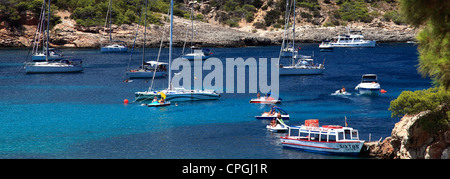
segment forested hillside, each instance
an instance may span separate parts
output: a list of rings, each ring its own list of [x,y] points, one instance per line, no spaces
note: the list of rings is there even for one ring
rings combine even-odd
[[[403,20],[398,13],[397,2],[393,0],[296,0],[297,12],[296,22],[314,25],[331,26],[345,25],[349,22],[356,22],[371,23],[376,19],[381,22],[388,22],[392,21],[398,24],[402,24]],[[258,29],[273,29],[280,28],[285,25],[283,19],[286,9],[286,0],[198,0],[194,7],[196,20],[233,27],[246,26],[251,26]],[[109,0],[52,0],[52,11],[61,10],[67,10],[73,14],[69,18],[75,19],[78,26],[103,26],[105,22],[105,17],[107,12]],[[26,18],[30,18],[30,16],[38,17],[42,6],[42,0],[2,0],[0,6],[0,18],[2,21],[0,28],[16,28],[26,23]],[[137,23],[144,9],[145,0],[112,0],[112,15],[113,23],[118,25],[125,24]],[[155,24],[161,24],[163,20],[162,14],[167,14],[169,7],[169,0],[148,0],[148,22]],[[175,4],[174,15],[186,18],[190,18],[189,0],[174,0]],[[60,23],[59,16],[53,15],[52,20],[53,23]]]

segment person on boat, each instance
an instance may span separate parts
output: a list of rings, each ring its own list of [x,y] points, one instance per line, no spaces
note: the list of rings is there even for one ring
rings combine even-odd
[[[158,102],[158,100],[156,96],[155,96],[152,102],[153,103]]]
[[[284,123],[284,121],[282,119],[281,113],[278,113],[277,118],[277,120],[278,118],[277,123]]]
[[[259,92],[257,94],[257,98],[258,100],[261,96]]]
[[[276,127],[277,123],[275,119],[277,118],[275,118],[271,121],[270,125],[273,127]]]
[[[343,85],[342,89],[339,90],[340,93],[342,93],[346,92],[346,90],[344,86]]]
[[[161,104],[164,104],[165,103],[165,99],[163,98],[162,97],[160,101],[159,99],[159,103]]]

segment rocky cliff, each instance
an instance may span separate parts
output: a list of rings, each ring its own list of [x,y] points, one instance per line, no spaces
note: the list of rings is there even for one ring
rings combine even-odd
[[[383,142],[372,142],[364,144],[369,148],[368,153],[373,156],[385,159],[450,159],[450,129],[440,131],[435,134],[431,134],[423,129],[420,124],[420,120],[426,120],[423,118],[431,112],[429,111],[425,111],[415,115],[406,115],[397,123],[392,131],[391,136],[386,138]]]
[[[240,28],[233,28],[223,25],[195,21],[194,26],[195,31],[194,44],[200,46],[229,47],[257,46],[276,45],[281,44],[284,31],[282,29],[274,30],[249,29],[244,27]],[[81,27],[76,25],[75,21],[69,18],[70,13],[66,11],[60,11],[56,14],[61,17],[62,23],[55,26],[51,32],[51,45],[55,47],[66,47],[99,48],[102,42],[106,42],[109,38],[105,32],[110,30],[102,27]],[[375,23],[369,24],[361,23],[347,24],[353,30],[362,30],[364,36],[368,39],[384,42],[402,42],[413,40],[417,31],[407,26],[394,24],[390,25],[380,24]],[[346,32],[345,27],[341,26],[333,27],[323,27],[319,25],[304,25],[296,27],[296,41],[301,42],[319,42],[324,39]],[[32,43],[36,27],[32,22],[25,25],[20,31],[11,31],[4,29],[0,29],[0,47],[29,47]],[[175,17],[174,24],[174,45],[179,47],[183,46],[187,32],[188,42],[187,46],[190,46],[190,21],[183,18]],[[112,35],[114,40],[121,40],[126,42],[130,47],[133,43],[137,27],[136,24],[127,25],[127,23],[119,26],[115,25],[112,26]],[[156,25],[149,25],[146,45],[150,47],[159,47],[160,41],[163,34],[168,37],[168,28],[169,23],[165,22],[164,26]],[[143,46],[143,33],[144,29],[141,26],[136,42],[137,46]],[[168,38],[164,38],[164,42],[168,42]],[[167,47],[168,43],[164,43]]]

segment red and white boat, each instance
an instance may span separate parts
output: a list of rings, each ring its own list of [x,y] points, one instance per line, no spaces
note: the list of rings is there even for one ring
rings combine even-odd
[[[254,103],[269,104],[273,104],[280,103],[281,101],[281,99],[276,99],[272,97],[259,97],[261,98],[252,99],[251,98],[250,103]]]
[[[358,155],[360,152],[364,142],[363,140],[359,140],[358,130],[354,129],[350,127],[344,127],[336,125],[326,125],[319,127],[317,118],[314,120],[306,120],[305,125],[290,127],[289,126],[288,135],[281,137],[281,142],[283,147],[305,150],[306,151],[324,153],[332,154],[353,155]]]

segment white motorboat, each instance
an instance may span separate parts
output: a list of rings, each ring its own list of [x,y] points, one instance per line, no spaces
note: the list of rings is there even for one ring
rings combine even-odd
[[[104,46],[101,47],[101,51],[102,53],[109,52],[127,52],[128,50],[128,48],[125,43],[124,45],[125,42],[119,41],[113,41],[116,42],[121,42],[124,44],[118,44],[116,43]]]
[[[288,131],[288,135],[280,138],[282,146],[284,147],[303,150],[313,152],[324,153],[329,154],[352,155],[358,155],[363,147],[364,141],[359,139],[358,130],[354,129],[350,127],[344,127],[336,125],[325,125],[321,127],[318,126],[318,119],[316,123],[306,124],[307,119],[304,125],[294,127],[290,126]]]
[[[333,47],[331,43],[332,42],[328,40],[324,40],[319,46],[320,52],[329,52],[333,51]]]
[[[322,74],[325,70],[325,68],[323,64],[315,64],[313,58],[312,60],[310,56],[300,56],[296,55],[293,61],[295,61],[295,58],[300,57],[297,62],[296,64],[292,64],[287,66],[281,65],[280,64],[279,73],[281,75],[315,75]]]
[[[375,74],[366,74],[362,76],[362,78],[361,83],[356,86],[355,89],[356,90],[361,94],[378,94],[379,90],[380,92],[381,87],[377,80],[377,75]]]
[[[363,36],[361,31],[348,31],[348,34],[339,35],[333,38],[330,45],[332,47],[375,47],[376,41],[374,41],[364,40],[364,36]],[[323,47],[327,46],[329,45],[325,45]],[[318,47],[321,48],[321,46]]]
[[[265,112],[263,113],[259,116],[255,116],[256,119],[261,120],[271,120],[277,117],[279,113],[281,116],[282,120],[289,120],[290,118],[288,113],[279,107],[277,106],[273,106],[269,112]]]
[[[81,64],[81,60],[75,60],[71,61],[67,60],[62,60],[60,61],[56,61],[36,62],[32,62],[28,63],[25,65],[25,69],[26,73],[70,73],[79,72],[83,71],[83,68]]]
[[[127,71],[126,74],[131,78],[152,78],[154,75],[156,79],[157,78],[165,77],[167,74],[167,67],[168,63],[153,61],[147,61],[144,65],[144,67],[142,68]]]

